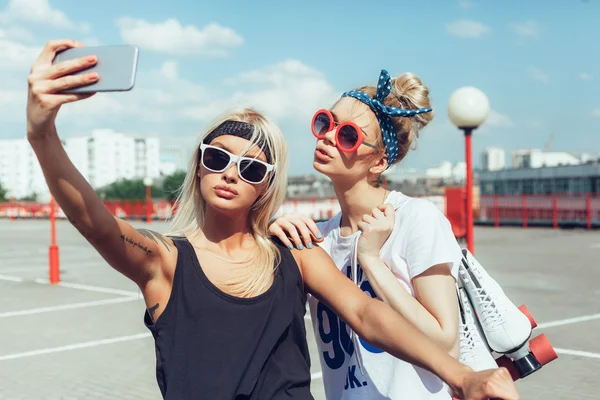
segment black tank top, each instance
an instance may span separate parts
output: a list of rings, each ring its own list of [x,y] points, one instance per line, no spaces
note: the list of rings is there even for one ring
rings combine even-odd
[[[238,400],[255,399],[259,400],[282,399],[313,399],[310,393],[310,362],[304,320],[306,299],[299,269],[290,251],[280,243],[276,242],[281,254],[281,261],[272,285],[266,292],[254,298],[244,299],[228,295],[211,283],[202,270],[193,247],[186,238],[173,238],[178,251],[178,256],[170,298],[163,312],[154,325],[146,310],[143,320],[155,339],[157,381],[164,399],[175,400],[197,399]]]

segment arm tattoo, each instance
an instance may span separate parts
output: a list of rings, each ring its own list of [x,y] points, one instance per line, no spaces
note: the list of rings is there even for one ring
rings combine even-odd
[[[169,246],[168,242],[164,236],[157,232],[146,229],[138,229],[137,231],[145,237],[149,238],[157,244],[159,244],[158,241],[161,241],[165,248],[170,252]]]
[[[150,250],[145,246],[129,237],[124,236],[126,235],[121,234],[120,237],[122,241],[130,244],[134,247],[137,247],[146,252],[147,255],[149,255],[153,252]]]
[[[154,316],[155,313],[159,306],[158,302],[157,304],[152,307],[148,309],[148,312],[152,320],[155,321]]]

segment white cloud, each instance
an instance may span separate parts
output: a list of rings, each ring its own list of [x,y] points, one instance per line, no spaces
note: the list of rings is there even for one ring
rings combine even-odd
[[[500,113],[492,109],[490,109],[486,123],[490,126],[495,127],[504,127],[506,128],[515,126],[512,120],[509,116]]]
[[[78,41],[87,47],[94,46],[98,46],[102,45],[102,42],[97,37],[89,36],[91,37],[86,37]]]
[[[213,57],[221,57],[227,55],[230,51],[243,43],[243,38],[232,29],[213,23],[207,25],[201,29],[192,25],[182,26],[177,19],[168,19],[161,23],[153,23],[143,20],[124,17],[117,21],[121,37],[125,42],[138,45],[156,52],[172,55],[199,55]]]
[[[192,82],[184,80],[179,77],[177,64],[173,61],[167,61],[157,70],[139,73],[136,79],[135,87],[130,92],[114,93],[98,93],[89,99],[65,106],[58,117],[82,125],[96,126],[105,121],[107,117],[116,120],[123,120],[133,117],[143,121],[157,124],[180,120],[182,116],[181,109],[186,106],[194,105],[209,101],[208,90]]]
[[[226,84],[230,86],[234,85],[244,87],[228,98],[212,101],[206,106],[188,108],[184,111],[186,115],[192,118],[201,119],[216,115],[228,108],[236,106],[252,106],[276,120],[284,119],[306,121],[318,108],[330,106],[338,96],[334,90],[321,73],[297,60],[287,60],[280,63],[268,66],[262,69],[244,72],[231,79],[227,80]]]
[[[546,84],[550,82],[550,78],[549,74],[538,68],[533,66],[528,67],[528,71],[532,78]]]
[[[90,32],[90,26],[86,23],[75,23],[68,18],[64,12],[51,7],[48,0],[10,0],[5,11],[0,13],[0,23],[9,24],[20,22],[24,22],[36,24],[41,24],[57,28],[73,30],[85,33]]]
[[[596,117],[600,117],[600,108],[597,108],[593,110],[591,114]]]
[[[476,21],[464,19],[455,21],[446,25],[446,29],[449,34],[462,38],[478,38],[482,37],[490,32],[491,30],[488,26]]]
[[[0,38],[4,38],[6,39],[13,40],[21,42],[33,42],[34,36],[32,32],[22,27],[16,26],[10,26],[0,30]]]
[[[527,37],[539,38],[542,30],[541,25],[537,21],[533,20],[528,20],[526,21],[512,24],[511,28],[516,34],[520,36]]]
[[[470,8],[472,6],[472,2],[467,0],[459,0],[458,2],[460,7],[463,8]]]
[[[585,81],[590,80],[593,78],[591,74],[583,72],[580,74],[580,78]]]
[[[161,74],[166,78],[170,80],[173,80],[178,78],[178,67],[176,62],[174,61],[166,61],[163,65],[160,70]]]
[[[13,40],[9,39],[8,36],[4,30],[0,29],[0,53],[2,60],[0,64],[0,71],[5,70],[24,70],[28,71],[30,67],[36,59],[41,51],[41,47],[29,46]]]
[[[24,120],[27,97],[27,90],[24,84],[22,90],[13,90],[2,88],[0,86],[0,119],[3,123],[14,122],[20,122]]]

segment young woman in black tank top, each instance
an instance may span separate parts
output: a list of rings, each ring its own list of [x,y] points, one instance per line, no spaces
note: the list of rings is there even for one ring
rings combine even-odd
[[[73,225],[106,260],[114,268],[135,282],[141,288],[147,307],[143,320],[155,338],[157,382],[164,399],[310,399],[310,364],[303,318],[305,313],[305,293],[310,293],[325,303],[362,338],[391,354],[436,373],[466,399],[484,399],[492,396],[507,399],[518,399],[511,380],[496,371],[474,372],[437,347],[419,331],[383,302],[370,298],[340,272],[322,249],[316,247],[309,251],[290,250],[268,236],[268,225],[285,197],[287,178],[287,152],[284,136],[274,124],[249,108],[223,116],[209,127],[196,149],[178,201],[178,211],[168,236],[134,227],[110,213],[69,159],[62,146],[55,127],[55,119],[60,105],[90,96],[55,94],[59,90],[80,86],[96,79],[88,75],[64,76],[90,66],[90,61],[83,59],[50,66],[57,51],[80,45],[70,40],[50,41],[32,68],[27,108],[29,141],[40,163],[51,192]]]

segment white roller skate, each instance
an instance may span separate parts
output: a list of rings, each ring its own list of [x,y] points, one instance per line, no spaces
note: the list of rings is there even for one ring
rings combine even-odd
[[[479,325],[473,312],[467,295],[463,288],[460,288],[458,292],[460,311],[460,321],[459,325],[460,333],[460,354],[459,361],[476,371],[480,371],[499,367],[491,353],[480,329]]]
[[[484,269],[467,249],[463,249],[463,259],[459,269],[459,276],[477,317],[485,339],[490,349],[499,354],[506,354],[513,362],[521,378],[526,376],[541,368],[540,362],[531,354],[528,342],[532,331],[532,324],[527,316],[512,303],[500,286]]]

